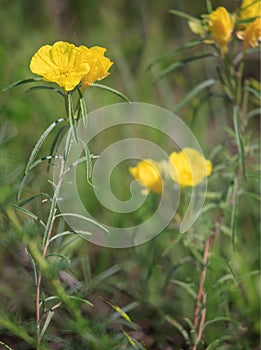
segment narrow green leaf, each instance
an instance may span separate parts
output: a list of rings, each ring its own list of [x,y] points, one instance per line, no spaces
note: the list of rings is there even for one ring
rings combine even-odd
[[[103,89],[108,91],[116,95],[121,98],[125,101],[127,102],[131,102],[131,101],[128,97],[117,90],[107,86],[100,84],[95,83],[91,85],[91,87],[95,87]]]
[[[207,12],[210,13],[214,10],[213,9],[212,4],[210,0],[206,0],[206,4]]]
[[[70,125],[73,131],[73,134],[76,142],[78,143],[78,138],[76,126],[76,121],[74,116],[74,112],[73,103],[72,93],[68,93],[68,100],[67,98],[68,104],[68,109]]]
[[[186,45],[180,46],[167,52],[160,56],[150,63],[146,69],[150,69],[152,66],[161,61],[165,58],[175,54],[184,50],[188,48],[194,47],[199,45],[203,43],[202,39],[195,39],[197,40],[192,40],[185,44]]]
[[[47,254],[46,257],[46,258],[49,257],[54,257],[52,256],[60,258],[64,260],[69,264],[71,260],[66,256],[62,254],[54,253],[49,253],[51,254]]]
[[[76,217],[80,219],[82,219],[92,223],[93,224],[99,227],[104,230],[104,231],[109,233],[108,229],[103,226],[103,225],[99,223],[94,220],[79,214],[73,213],[64,213],[56,215],[56,218],[61,216],[63,217],[67,216]]]
[[[49,86],[41,85],[37,85],[39,86],[34,86],[27,89],[25,92],[31,92],[37,90],[49,90],[53,91],[57,93],[62,97],[64,98],[64,96],[63,92],[56,88]]]
[[[176,15],[180,17],[184,18],[188,20],[198,21],[198,18],[196,18],[192,16],[188,15],[188,14],[178,10],[170,9],[169,12],[170,13],[174,15]]]
[[[54,311],[52,310],[50,310],[47,315],[46,319],[40,334],[40,338],[42,338],[44,334],[45,333],[48,326],[54,315]]]
[[[214,57],[216,56],[215,53],[207,53],[203,54],[191,57],[188,57],[180,61],[176,62],[175,62],[163,70],[155,77],[153,81],[156,81],[160,79],[166,75],[167,74],[181,67],[190,62],[195,61],[206,58],[210,57]]]
[[[66,138],[64,148],[64,161],[66,162],[68,156],[70,151],[72,138],[72,129],[70,128],[66,136]]]
[[[196,300],[197,296],[197,294],[193,288],[193,284],[185,282],[184,282],[177,280],[171,280],[172,284],[173,282],[174,284],[179,286],[183,289],[195,300]]]
[[[243,89],[246,90],[251,93],[259,100],[261,99],[261,95],[259,90],[257,90],[252,87],[248,85],[245,85],[247,86]]]
[[[187,345],[190,345],[190,338],[188,333],[180,323],[172,317],[165,315],[165,320],[178,330],[183,337],[186,342]]]
[[[138,348],[136,344],[136,342],[128,333],[123,330],[122,331],[123,333],[128,340],[130,344],[133,348],[138,350]]]
[[[40,223],[41,223],[42,226],[45,227],[45,224],[44,223],[39,217],[28,210],[17,205],[13,205],[14,208],[19,211],[27,215]]]
[[[117,265],[114,265],[93,278],[91,282],[91,286],[93,287],[100,284],[101,283],[108,278],[117,273],[122,269]]]
[[[177,104],[173,111],[175,113],[176,113],[187,104],[197,95],[203,90],[213,85],[216,81],[215,79],[209,79],[197,85],[186,95],[184,99]]]
[[[81,90],[78,86],[77,89],[77,90],[79,94],[79,98],[80,110],[81,115],[83,119],[84,128],[86,129],[87,127],[87,118],[88,114],[87,112],[87,108],[84,97],[82,94]],[[78,118],[77,119],[78,121]]]
[[[258,108],[254,109],[249,112],[248,111],[247,118],[249,119],[255,116],[260,116],[261,114],[261,108]]]
[[[5,349],[10,350],[14,350],[14,349],[10,347],[6,344],[1,341],[0,340],[0,345],[4,346]]]
[[[26,247],[26,253],[28,256],[31,262],[33,268],[34,276],[35,286],[37,286],[37,268],[34,260],[32,256],[27,249]]]
[[[88,236],[92,235],[92,233],[85,231],[76,231],[78,232],[70,231],[66,231],[59,233],[52,237],[49,241],[49,243],[52,241],[56,240],[57,238],[62,237],[69,235],[80,235],[80,236],[84,235]]]
[[[21,195],[22,192],[28,177],[28,173],[24,174],[24,175],[19,185],[19,188],[17,194],[17,199],[16,197],[17,203],[20,199]]]
[[[60,157],[58,156],[53,155],[55,156],[49,156],[43,157],[39,159],[32,163],[28,170],[29,171],[31,170],[38,165],[47,160],[48,160],[48,162],[54,159],[60,159]]]
[[[236,104],[236,106],[233,106],[233,117],[234,127],[236,139],[239,155],[239,157],[242,168],[243,176],[245,180],[245,159],[244,148],[241,136],[240,128],[239,115],[239,108]]]
[[[224,336],[219,338],[210,343],[206,349],[207,350],[217,350],[221,348],[220,346],[225,342],[229,344],[230,343],[234,344],[233,343],[235,339],[234,340],[234,335],[226,335]]]
[[[232,243],[233,249],[235,246],[236,229],[237,223],[237,213],[238,195],[237,193],[238,189],[238,185],[237,178],[235,178],[234,181],[233,195],[232,208],[231,218],[231,222],[230,226],[231,226],[232,239]]]
[[[54,221],[55,217],[56,209],[57,211],[56,204],[56,194],[54,194],[54,196],[52,200],[51,205],[47,222],[45,226],[45,229],[43,237],[43,247],[45,246],[48,238],[49,232]]]
[[[87,182],[90,183],[90,181],[92,173],[92,157],[90,153],[89,149],[86,143],[82,139],[81,141],[83,145],[85,154],[86,162],[86,170]]]
[[[17,81],[8,85],[7,87],[2,90],[3,92],[11,89],[24,84],[32,83],[37,82],[42,80],[42,78],[38,78],[40,77],[36,78],[31,78]]]
[[[55,151],[58,144],[62,136],[63,131],[68,128],[68,125],[65,125],[61,127],[55,137],[53,142],[52,143],[50,150],[50,156],[54,156]],[[48,164],[47,171],[51,170],[50,169],[51,163],[52,158],[48,160]]]
[[[69,296],[68,295],[68,299],[75,300],[88,305],[92,307],[94,306],[91,302],[85,299],[75,296],[71,296],[73,295]]]
[[[28,172],[30,167],[35,159],[44,141],[49,134],[54,128],[57,124],[65,120],[64,118],[61,118],[51,124],[44,132],[39,139],[34,148],[29,158],[29,160],[25,169],[25,173],[27,173]]]
[[[39,197],[45,197],[49,199],[51,199],[50,195],[46,193],[40,193],[36,194],[16,204],[21,207],[22,207],[27,204],[31,201]]]

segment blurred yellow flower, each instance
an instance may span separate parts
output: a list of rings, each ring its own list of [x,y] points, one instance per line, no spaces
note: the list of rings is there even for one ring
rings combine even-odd
[[[88,62],[90,69],[84,76],[81,82],[83,91],[97,80],[101,80],[108,76],[109,74],[108,70],[113,64],[113,62],[108,58],[104,57],[104,53],[106,52],[106,49],[102,47],[96,46],[89,48],[88,48],[84,46],[80,46],[79,48],[85,56],[86,62]]]
[[[231,35],[233,31],[234,27],[234,19],[224,7],[218,7],[217,9],[208,15],[208,24],[211,35],[213,39],[220,47],[223,54],[227,52],[227,45],[229,41],[230,41],[232,37]]]
[[[181,185],[182,188],[188,186],[193,187],[197,185],[202,182],[205,177],[209,176],[212,172],[212,165],[210,161],[205,159],[197,150],[190,148],[184,148],[179,152],[174,152],[170,154],[169,161],[169,168],[170,176],[173,180]]]
[[[261,1],[259,0],[243,0],[241,4],[239,18],[241,20],[246,20],[248,19],[257,17],[261,15]],[[243,28],[247,26],[249,24],[245,23],[244,24],[240,24],[240,28]]]
[[[57,41],[53,46],[47,45],[42,46],[33,56],[30,63],[30,68],[32,72],[41,76],[47,81],[56,83],[67,91],[73,90],[80,82],[84,75],[88,73],[90,69],[85,57],[81,50],[73,44],[61,41]]]
[[[161,194],[162,192],[162,183],[159,166],[158,167],[157,163],[149,159],[146,159],[139,162],[136,167],[131,167],[130,166],[129,171],[133,177],[139,181],[141,185],[145,186],[150,191],[157,192],[155,193]]]
[[[252,22],[246,27],[244,31],[237,32],[237,37],[240,39],[244,40],[243,43],[243,48],[244,52],[247,48],[253,47],[251,48],[257,47],[259,43],[261,40],[261,19],[259,18],[258,18],[253,22]]]

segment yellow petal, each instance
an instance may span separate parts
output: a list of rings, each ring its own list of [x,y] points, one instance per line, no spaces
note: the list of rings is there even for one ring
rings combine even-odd
[[[147,187],[148,190],[159,194],[162,193],[162,183],[159,166],[156,163],[149,159],[147,159],[139,162],[136,167],[131,167],[130,166],[129,171],[133,177],[139,181],[141,185]]]
[[[193,187],[203,181],[205,177],[209,176],[212,172],[212,165],[210,161],[205,159],[197,150],[190,148],[183,148],[179,153],[175,152],[172,153],[169,158],[169,167],[170,175],[173,180],[178,183],[183,187],[189,186]]]
[[[80,49],[84,55],[84,56],[90,67],[90,69],[88,73],[84,75],[84,76],[82,80],[82,87],[84,91],[88,86],[89,86],[95,82],[95,81],[104,79],[105,77],[109,75],[109,71],[108,73],[109,68],[113,65],[113,62],[108,58],[103,56],[106,51],[106,49],[102,47],[97,46],[91,47],[93,48],[88,48],[84,46],[80,46]]]
[[[234,27],[235,21],[234,19],[224,7],[218,7],[217,9],[210,14],[208,16],[209,24],[208,22],[210,32],[213,39],[221,48],[221,50],[224,54],[226,51],[228,42],[232,39],[231,35]]]
[[[56,83],[67,91],[73,90],[80,82],[82,77],[91,69],[86,61],[84,56],[79,48],[72,44],[66,42],[58,41],[53,46],[45,45],[39,49],[31,59],[30,68],[32,72],[43,77],[44,80]]]

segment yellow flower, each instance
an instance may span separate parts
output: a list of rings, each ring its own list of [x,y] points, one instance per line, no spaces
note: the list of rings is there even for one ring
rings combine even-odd
[[[253,48],[258,46],[258,44],[261,40],[261,19],[259,18],[258,18],[253,22],[252,22],[246,27],[244,31],[241,31],[237,33],[237,37],[240,39],[244,40],[243,43],[243,49],[244,51],[248,48],[252,47]]]
[[[173,180],[178,183],[183,187],[189,186],[193,187],[200,183],[203,179],[211,174],[212,170],[212,165],[210,161],[205,159],[197,150],[190,148],[184,148],[179,152],[174,152],[170,154],[169,161],[169,167],[170,175]]]
[[[261,4],[260,0],[243,0],[241,5],[240,10],[239,19],[241,20],[245,20],[257,17],[261,15]],[[245,23],[244,24],[240,24],[240,28],[243,28],[247,26],[249,24]]]
[[[108,70],[113,64],[113,62],[108,58],[104,57],[104,53],[106,52],[106,49],[102,47],[96,46],[89,48],[88,48],[84,46],[80,46],[80,49],[84,55],[86,60],[90,66],[90,70],[84,76],[81,82],[83,91],[97,80],[101,80],[108,76],[109,74]]]
[[[230,40],[231,40],[232,36],[231,36],[234,26],[234,20],[228,12],[224,7],[218,7],[217,9],[208,15],[208,24],[211,35],[213,39],[221,48],[222,53],[226,53],[227,49],[227,45]]]
[[[131,167],[130,166],[129,171],[133,177],[139,181],[141,185],[145,186],[150,191],[157,192],[155,193],[161,194],[162,192],[162,183],[161,179],[159,165],[158,167],[157,163],[149,159],[147,159],[139,162],[136,167]]]
[[[53,46],[47,45],[42,46],[34,55],[31,60],[30,67],[32,72],[41,76],[47,81],[56,83],[67,91],[73,90],[80,82],[84,75],[88,73],[90,69],[85,57],[80,49],[73,44],[61,41],[57,41]]]

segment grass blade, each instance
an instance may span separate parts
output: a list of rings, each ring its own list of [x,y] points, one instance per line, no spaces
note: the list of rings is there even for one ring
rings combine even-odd
[[[169,51],[160,56],[153,61],[148,65],[147,69],[150,69],[152,66],[161,61],[165,58],[175,54],[182,51],[187,48],[191,48],[199,45],[203,43],[204,42],[200,39],[196,39],[196,40],[189,41],[189,42],[182,46]]]
[[[170,9],[169,12],[170,13],[177,16],[184,18],[188,20],[198,21],[198,18],[196,18],[192,16],[188,15],[188,14],[178,10]]]
[[[46,227],[45,226],[44,222],[39,218],[39,217],[28,210],[17,205],[13,205],[13,209],[14,208],[19,211],[23,213],[37,221],[42,224],[42,226]]]
[[[103,226],[103,225],[99,223],[94,220],[79,214],[73,213],[64,213],[56,215],[56,219],[58,217],[70,216],[73,217],[77,217],[77,218],[85,220],[92,223],[97,226],[104,230],[105,232],[109,233],[108,229]]]
[[[206,58],[210,57],[214,57],[217,56],[213,53],[207,53],[203,54],[191,57],[188,57],[180,61],[176,62],[175,62],[163,70],[154,78],[154,82],[160,79],[166,75],[167,74],[181,67],[190,62]]]
[[[209,79],[195,86],[185,97],[182,101],[177,104],[173,112],[176,113],[187,104],[197,95],[203,90],[209,87],[215,83],[217,81],[214,79]]]
[[[28,79],[20,80],[10,84],[5,88],[2,91],[4,92],[21,85],[31,83],[37,82],[42,80],[42,78],[30,78]]]
[[[233,249],[235,246],[236,228],[237,220],[238,195],[237,196],[238,186],[237,180],[235,177],[234,181],[233,196],[232,208],[231,221],[230,227],[231,225],[232,239],[232,243]]]
[[[28,172],[30,167],[35,159],[44,141],[49,134],[54,128],[57,124],[65,120],[64,118],[61,118],[51,124],[44,132],[39,139],[34,148],[29,158],[29,160],[26,167],[25,172],[26,173]]]
[[[95,83],[91,85],[91,87],[95,87],[103,89],[108,91],[116,95],[121,98],[125,101],[127,102],[131,102],[131,101],[128,97],[117,90],[107,86],[100,84]]]
[[[54,315],[54,311],[52,310],[50,310],[47,315],[45,322],[41,331],[40,338],[42,338],[48,326]]]
[[[45,197],[49,199],[51,198],[49,194],[43,193],[40,193],[36,194],[16,204],[21,207],[22,207],[31,201],[39,197]]]
[[[34,86],[27,89],[25,92],[31,92],[37,90],[49,90],[53,91],[57,93],[62,97],[64,98],[64,94],[59,89],[49,86],[41,85],[37,85],[39,86]]]
[[[240,163],[242,167],[242,171],[244,179],[246,180],[245,171],[245,161],[244,146],[242,141],[240,129],[239,114],[239,106],[235,105],[237,106],[233,106],[233,117],[234,127],[236,139],[239,155]]]

